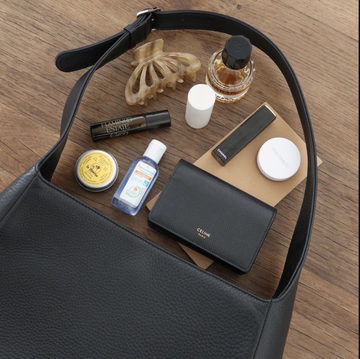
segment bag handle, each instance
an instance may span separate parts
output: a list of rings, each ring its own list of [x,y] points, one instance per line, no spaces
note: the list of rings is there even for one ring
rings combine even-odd
[[[291,91],[301,121],[307,147],[308,165],[308,172],[304,197],[300,212],[291,241],[282,276],[273,298],[280,298],[286,295],[291,288],[296,285],[308,250],[314,218],[317,187],[317,160],[315,142],[310,118],[306,104],[300,85],[290,64],[276,45],[261,32],[241,21],[224,15],[201,11],[172,11],[162,12],[155,8],[145,10],[139,13],[136,21],[117,34],[96,44],[73,50],[62,52],[56,57],[56,64],[59,69],[66,72],[78,70],[93,65],[93,67],[80,77],[71,91],[66,102],[62,118],[60,138],[56,144],[38,164],[41,174],[50,181],[63,149],[86,87],[95,71],[145,39],[152,29],[165,30],[185,29],[208,30],[222,32],[232,35],[241,34],[249,38],[252,44],[267,54],[278,66],[285,78]]]

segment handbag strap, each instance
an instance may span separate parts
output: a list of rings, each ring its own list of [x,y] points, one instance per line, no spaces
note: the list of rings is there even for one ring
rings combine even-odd
[[[273,298],[280,298],[286,295],[291,287],[296,286],[308,250],[314,218],[317,187],[317,160],[314,136],[310,118],[304,97],[299,83],[291,66],[283,54],[274,43],[258,30],[240,20],[216,13],[189,10],[181,11],[169,11],[163,12],[156,8],[144,10],[138,14],[136,21],[114,36],[92,45],[60,53],[56,59],[56,65],[62,71],[68,72],[77,70],[93,65],[93,67],[80,77],[71,91],[66,102],[62,118],[61,129],[61,136],[56,144],[38,164],[40,170],[45,179],[50,180],[53,174],[63,149],[86,87],[95,71],[127,51],[146,38],[152,29],[165,30],[185,29],[208,30],[222,32],[232,35],[241,34],[249,38],[252,44],[267,54],[278,66],[285,78],[293,96],[302,125],[307,148],[308,164],[308,172],[303,202],[291,241],[282,276]]]

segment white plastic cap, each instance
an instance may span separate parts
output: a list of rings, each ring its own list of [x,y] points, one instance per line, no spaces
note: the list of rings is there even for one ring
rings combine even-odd
[[[198,84],[191,88],[188,94],[186,110],[185,117],[187,124],[193,128],[198,129],[202,128],[207,125],[210,119],[215,101],[215,94],[213,90],[208,85],[202,84]]]
[[[257,161],[258,166],[263,175],[274,181],[283,181],[288,179],[295,175],[299,168],[301,163],[301,155],[299,150],[295,144],[288,139],[277,137],[278,138],[273,138],[264,143],[258,152]]]
[[[165,145],[161,142],[157,140],[152,140],[144,153],[143,157],[147,157],[151,159],[158,164],[166,150],[167,150],[167,146]]]

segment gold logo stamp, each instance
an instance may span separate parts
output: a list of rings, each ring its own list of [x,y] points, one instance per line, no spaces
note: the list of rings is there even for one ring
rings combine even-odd
[[[207,232],[200,228],[197,228],[197,233],[199,237],[200,235],[200,237],[205,239],[210,237],[211,234]]]

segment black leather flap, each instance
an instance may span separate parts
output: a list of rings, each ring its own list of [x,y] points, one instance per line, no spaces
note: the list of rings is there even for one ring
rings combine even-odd
[[[181,159],[149,215],[149,225],[171,236],[180,242],[212,258],[230,266],[239,271],[247,273],[250,269],[271,226],[276,214],[276,210],[270,206],[195,166]]]

